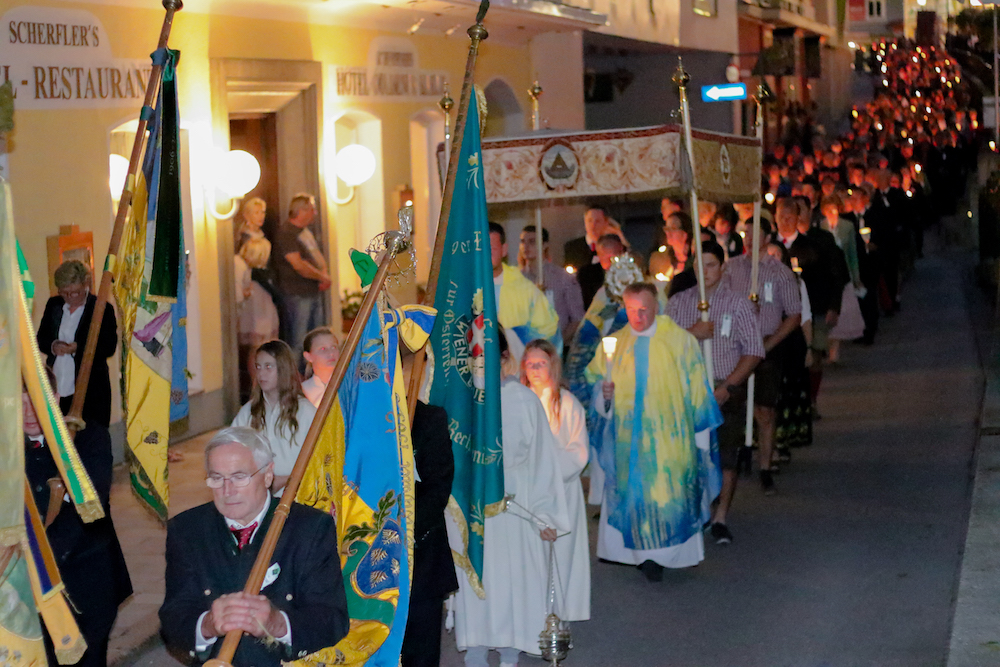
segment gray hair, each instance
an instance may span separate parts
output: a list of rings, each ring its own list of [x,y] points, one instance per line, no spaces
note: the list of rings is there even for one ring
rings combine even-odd
[[[208,462],[211,452],[215,449],[223,445],[235,443],[244,446],[250,451],[257,466],[263,467],[273,462],[273,454],[265,437],[250,427],[242,426],[222,428],[208,442],[204,449],[206,472],[208,468]]]
[[[57,267],[54,273],[54,280],[55,286],[59,289],[72,285],[78,285],[89,286],[91,276],[89,268],[82,262],[77,260],[68,260]]]

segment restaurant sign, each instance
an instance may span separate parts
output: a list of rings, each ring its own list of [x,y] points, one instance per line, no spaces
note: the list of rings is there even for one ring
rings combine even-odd
[[[366,66],[358,67],[331,65],[331,77],[335,93],[338,97],[386,101],[411,102],[415,101],[436,100],[443,96],[448,78],[446,71],[420,69],[417,50],[414,44],[408,39],[399,37],[378,37],[373,40],[370,46]]]
[[[25,110],[120,107],[141,107],[151,67],[150,59],[134,60],[113,58],[107,33],[99,19],[88,11],[24,5],[11,9],[3,15],[0,42],[0,82],[10,81],[14,87],[16,109]]]

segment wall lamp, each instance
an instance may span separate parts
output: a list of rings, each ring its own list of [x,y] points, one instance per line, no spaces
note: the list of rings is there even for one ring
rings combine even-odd
[[[215,157],[212,176],[214,182],[206,184],[207,212],[215,219],[220,221],[228,219],[235,215],[244,196],[256,187],[260,180],[261,170],[259,163],[253,155],[241,150],[233,150],[226,152],[218,152]],[[223,215],[216,210],[215,190],[219,190],[233,201],[231,209]]]
[[[360,144],[350,144],[337,152],[335,159],[335,175],[349,187],[348,195],[344,198],[339,198],[335,191],[332,197],[335,204],[345,205],[351,202],[354,196],[356,187],[368,181],[374,175],[376,168],[376,158],[371,150]]]

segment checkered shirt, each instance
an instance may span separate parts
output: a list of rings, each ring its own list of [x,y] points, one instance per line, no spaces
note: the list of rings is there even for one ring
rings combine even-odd
[[[757,316],[751,302],[746,298],[720,284],[709,298],[709,319],[714,325],[712,352],[715,380],[725,380],[733,372],[742,356],[754,356],[763,359],[765,352]],[[667,313],[681,328],[688,329],[700,318],[697,308],[699,298],[697,286],[679,293],[670,298],[667,305]]]
[[[797,280],[793,272],[778,260],[762,252],[759,258],[758,295],[758,316],[761,334],[766,337],[774,333],[785,318],[795,315],[801,315],[802,308],[800,292]],[[750,297],[752,260],[750,254],[745,254],[726,261],[722,284],[735,293]]]

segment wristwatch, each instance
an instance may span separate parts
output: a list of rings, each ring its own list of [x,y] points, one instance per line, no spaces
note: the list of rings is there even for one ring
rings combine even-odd
[[[728,384],[726,384],[725,387],[727,391],[730,395],[734,394],[739,388],[739,387],[734,385]]]

